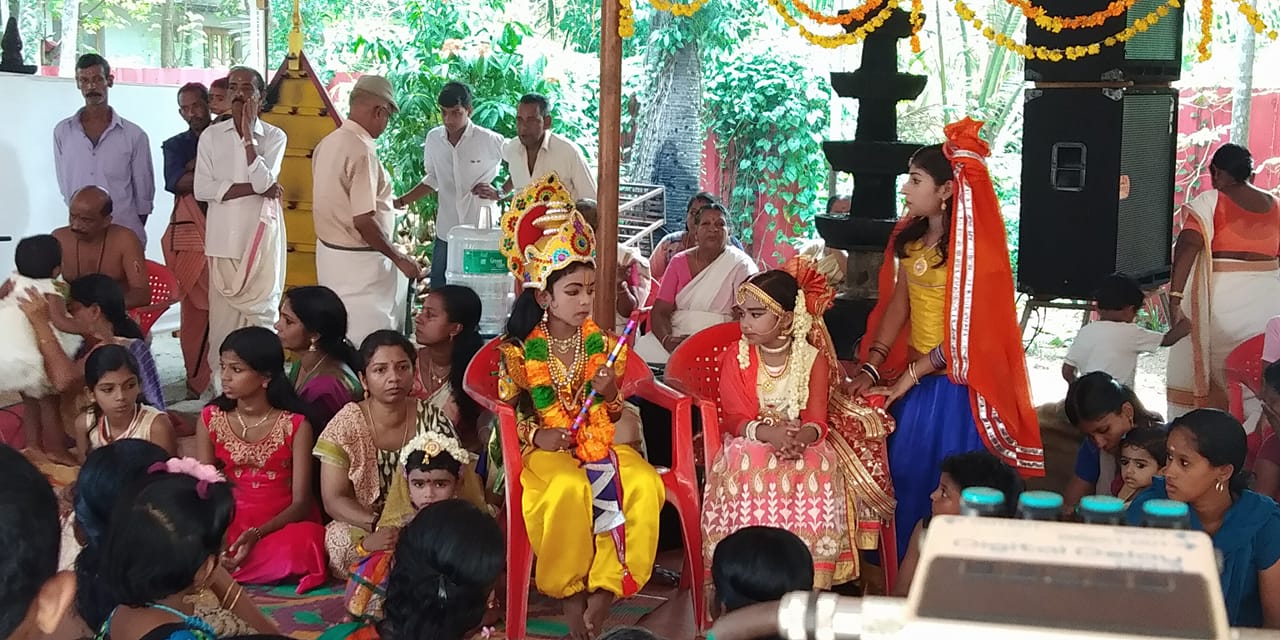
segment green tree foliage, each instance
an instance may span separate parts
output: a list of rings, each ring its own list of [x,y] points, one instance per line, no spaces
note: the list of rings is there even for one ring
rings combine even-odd
[[[472,120],[509,138],[516,136],[515,115],[520,96],[534,91],[551,99],[556,132],[575,140],[594,137],[599,103],[589,97],[572,95],[561,83],[546,77],[547,60],[543,56],[527,52],[524,43],[531,30],[521,22],[493,22],[493,10],[461,3],[443,3],[436,0],[411,0],[403,6],[403,36],[355,40],[355,50],[369,66],[368,72],[381,72],[394,84],[400,109],[379,141],[380,155],[388,167],[397,193],[405,193],[423,177],[423,141],[427,132],[441,123],[437,97],[444,84],[454,79],[469,84],[475,96]],[[432,238],[436,198],[426,198],[415,204],[415,208],[400,227],[410,244],[426,248]]]
[[[749,39],[733,49],[719,50],[706,63],[704,102],[706,120],[731,175],[726,182],[732,189],[727,194],[736,229],[749,244],[756,216],[765,215],[786,221],[771,220],[766,229],[779,243],[790,237],[806,237],[811,234],[820,191],[824,189],[828,167],[821,145],[826,136],[828,104],[831,99],[830,85],[805,66],[804,62],[764,39]],[[773,199],[783,202],[783,212],[776,209]]]

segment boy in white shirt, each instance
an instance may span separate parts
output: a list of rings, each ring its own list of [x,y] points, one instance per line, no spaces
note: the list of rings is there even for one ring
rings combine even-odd
[[[1145,295],[1136,281],[1121,274],[1113,274],[1106,279],[1095,295],[1095,305],[1100,319],[1081,328],[1071,345],[1062,368],[1062,376],[1070,384],[1079,376],[1102,370],[1130,388],[1134,386],[1138,354],[1155,351],[1158,347],[1169,347],[1190,333],[1190,320],[1185,320],[1165,334],[1144,329],[1135,324],[1138,311],[1144,304]]]

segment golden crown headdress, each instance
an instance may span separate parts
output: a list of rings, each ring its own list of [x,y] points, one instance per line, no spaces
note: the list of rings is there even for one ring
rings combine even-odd
[[[565,188],[557,174],[552,173],[528,185],[515,196],[500,222],[503,233],[500,249],[507,262],[508,269],[520,282],[524,288],[545,289],[547,280],[551,273],[577,262],[594,265],[594,232],[575,207],[572,195]]]

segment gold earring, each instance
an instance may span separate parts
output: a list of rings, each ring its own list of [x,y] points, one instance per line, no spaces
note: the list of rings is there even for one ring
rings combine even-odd
[[[1218,480],[1217,480],[1215,484],[1215,488],[1218,492],[1222,492],[1224,490],[1224,486],[1222,480],[1220,479]]]
[[[313,352],[317,350],[317,339],[313,338],[310,342],[309,346],[308,351]]]

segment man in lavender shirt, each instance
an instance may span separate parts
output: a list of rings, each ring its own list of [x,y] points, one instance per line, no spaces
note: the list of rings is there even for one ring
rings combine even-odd
[[[55,169],[60,190],[67,205],[82,187],[93,185],[105,189],[114,203],[113,222],[133,231],[145,248],[146,244],[145,221],[152,211],[156,183],[148,137],[139,126],[119,116],[108,104],[108,92],[114,81],[108,62],[98,54],[81,55],[76,64],[76,83],[85,100],[85,106],[75,114],[56,125],[54,132]]]

